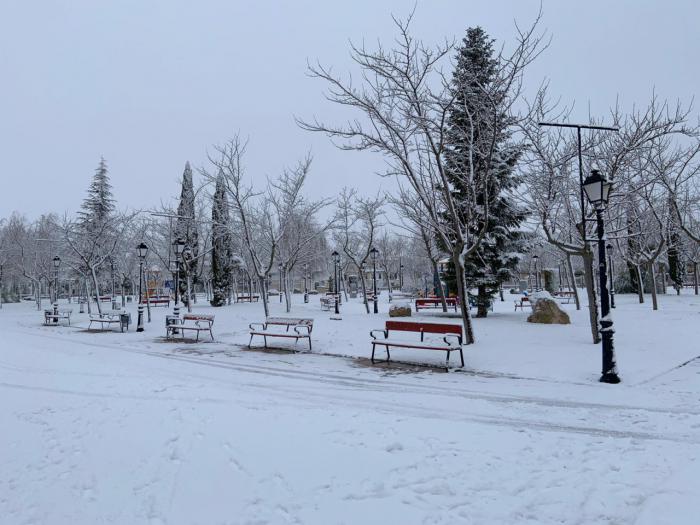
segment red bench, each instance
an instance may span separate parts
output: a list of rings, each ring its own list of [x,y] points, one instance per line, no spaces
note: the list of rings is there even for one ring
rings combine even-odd
[[[529,298],[530,297],[524,296],[526,297],[521,297],[519,301],[515,301],[515,310],[516,312],[519,307],[522,311],[526,305],[531,308],[532,308],[532,303]]]
[[[170,296],[155,296],[157,297],[143,298],[141,304],[150,304],[151,306],[155,306],[162,305],[169,308],[170,302]]]
[[[427,309],[442,308],[442,300],[439,298],[419,298],[415,300],[415,307],[417,312],[421,309]],[[457,299],[453,297],[449,297],[444,299],[448,308],[452,307],[456,313],[457,309]]]
[[[236,303],[241,302],[258,302],[260,296],[257,294],[249,295],[251,294],[237,294],[236,297],[235,301]]]
[[[387,363],[390,359],[390,347],[447,351],[446,367],[449,367],[450,352],[459,351],[461,360],[461,366],[464,367],[464,361],[462,347],[462,329],[461,325],[441,323],[430,323],[395,321],[386,321],[385,328],[381,330],[373,330],[369,333],[372,338],[372,349],[371,362],[375,363],[375,350],[377,345],[385,346],[387,353]],[[420,334],[420,340],[411,340],[390,338],[390,332],[408,332]],[[425,340],[425,333],[443,337],[441,341],[435,337]],[[375,333],[381,333],[384,337],[379,339]]]

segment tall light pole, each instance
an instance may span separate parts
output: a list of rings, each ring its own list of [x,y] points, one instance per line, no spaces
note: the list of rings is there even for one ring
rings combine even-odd
[[[338,272],[340,257],[339,252],[335,251],[331,254],[333,259],[334,265],[334,292],[335,296],[334,300],[335,304],[335,314],[339,316],[339,298],[340,300],[338,277]]]
[[[601,302],[601,310],[600,329],[602,341],[602,371],[600,382],[615,384],[619,383],[620,379],[618,375],[614,350],[614,333],[612,317],[610,311],[610,298],[608,290],[607,275],[606,240],[603,214],[608,201],[610,191],[612,184],[595,168],[583,183],[583,189],[590,203],[595,207],[596,215],[598,246],[598,256]]]
[[[53,258],[54,276],[54,293],[55,297],[54,308],[54,322],[58,324],[58,303],[59,299],[58,286],[58,277],[59,269],[61,262],[61,258],[57,255]]]
[[[613,245],[608,242],[607,246],[608,264],[610,272],[610,304],[611,308],[615,309],[615,297],[614,274],[614,264],[612,256],[613,252]]]
[[[185,248],[185,241],[179,238],[173,243],[173,246],[175,257],[176,268],[175,291],[173,315],[179,318],[179,304],[178,300],[179,296],[180,264],[180,260],[183,252]],[[173,333],[178,333],[177,329],[173,329]]]
[[[401,291],[403,288],[404,280],[403,276],[404,268],[404,264],[400,262],[399,269],[399,286]],[[399,260],[401,261],[401,257]]]
[[[137,309],[138,315],[136,332],[144,332],[143,317],[142,290],[143,278],[143,265],[148,252],[148,247],[145,243],[141,242],[136,248],[137,255],[139,260],[139,297]]]
[[[115,293],[115,289],[114,266],[114,260],[111,256],[109,260],[110,261],[111,281],[111,304],[112,310],[116,310],[117,307]]]
[[[283,271],[283,267],[282,263],[278,263],[279,283],[279,291],[278,289],[279,295],[279,302],[282,303],[282,299],[283,279],[283,274],[282,276]]]
[[[535,287],[535,292],[538,292],[540,288],[539,276],[538,265],[539,256],[535,254],[532,258],[534,262],[535,280],[534,289]]]
[[[370,253],[372,258],[373,266],[373,294],[374,306],[373,308],[374,314],[378,314],[378,307],[377,286],[376,263],[378,252],[377,247],[371,247]]]
[[[304,263],[303,267],[304,275],[304,303],[308,303],[309,302],[308,289],[308,263]]]

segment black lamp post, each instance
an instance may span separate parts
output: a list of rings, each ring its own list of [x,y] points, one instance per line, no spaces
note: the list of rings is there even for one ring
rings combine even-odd
[[[137,327],[136,332],[144,332],[143,317],[142,290],[143,276],[143,264],[148,252],[148,246],[142,242],[136,248],[137,254],[139,261],[139,297],[137,309],[138,313]]]
[[[610,304],[611,308],[615,309],[615,298],[614,275],[614,262],[612,257],[613,251],[613,245],[608,242],[607,246],[608,264],[610,272]]]
[[[303,267],[304,273],[304,303],[308,303],[309,302],[308,289],[308,263],[304,263]]]
[[[373,266],[373,286],[374,314],[378,313],[377,285],[376,264],[377,257],[379,252],[375,247],[371,247],[370,253],[372,258]]]
[[[54,277],[55,299],[56,304],[59,298],[58,291],[58,274],[61,261],[60,257],[58,255],[53,258]]]
[[[534,285],[536,293],[540,288],[539,276],[538,265],[539,256],[537,255],[532,256],[534,263],[535,279],[535,283]]]
[[[610,311],[610,296],[608,291],[607,276],[606,242],[603,213],[607,204],[610,191],[612,184],[595,168],[583,183],[583,188],[589,201],[595,208],[596,214],[598,245],[598,256],[601,302],[601,312],[600,329],[602,340],[602,373],[600,378],[601,382],[616,384],[620,382],[617,370],[614,348],[614,334],[613,323]]]
[[[399,269],[399,286],[401,291],[403,289],[404,279],[403,280],[404,265],[401,263],[400,262]]]
[[[338,270],[340,259],[339,252],[335,251],[331,254],[333,259],[334,265],[334,288],[335,300],[334,298],[335,306],[335,314],[339,316],[339,297],[340,299],[339,291],[338,274]]]
[[[278,289],[279,295],[279,302],[282,303],[282,297],[283,281],[283,277],[282,273],[283,271],[283,267],[282,263],[278,263],[279,283],[279,291]]]
[[[173,244],[173,248],[175,256],[176,271],[175,274],[175,287],[174,304],[175,308],[178,308],[179,287],[180,265],[180,259],[185,247],[185,242],[181,239],[177,239]]]

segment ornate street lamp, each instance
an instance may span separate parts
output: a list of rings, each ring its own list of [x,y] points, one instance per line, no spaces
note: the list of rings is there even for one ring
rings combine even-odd
[[[279,295],[279,302],[282,303],[282,299],[283,279],[283,267],[282,263],[278,263],[279,283],[279,291],[278,289]]]
[[[376,264],[377,257],[379,252],[375,247],[371,247],[370,254],[372,258],[373,266],[373,278],[374,310],[374,314],[378,313],[377,285]]]
[[[143,264],[146,258],[148,251],[148,246],[142,242],[136,248],[137,255],[139,260],[139,299],[137,309],[138,315],[136,332],[144,332],[143,317],[142,290],[143,276]]]
[[[61,263],[61,258],[57,255],[53,258],[54,278],[55,301],[54,304],[54,315],[57,317],[54,317],[55,322],[58,323],[58,302],[59,298],[58,281],[59,268]]]
[[[173,249],[175,256],[176,269],[175,278],[175,290],[174,301],[176,310],[178,307],[179,287],[180,265],[180,260],[183,252],[185,248],[185,241],[179,238],[173,243]],[[175,315],[178,315],[178,311]]]
[[[532,258],[534,262],[535,274],[535,282],[534,286],[535,288],[535,292],[538,292],[540,288],[539,276],[538,265],[539,256],[535,254]]]
[[[334,298],[335,306],[335,314],[339,316],[339,302],[340,296],[339,292],[338,271],[340,261],[340,257],[339,252],[335,251],[331,254],[333,259],[334,265],[334,288],[335,300]]]
[[[583,188],[590,203],[595,207],[596,215],[598,246],[598,256],[601,302],[601,310],[600,329],[602,341],[602,373],[600,378],[601,382],[616,384],[620,382],[617,370],[614,348],[614,342],[613,337],[614,333],[612,317],[610,313],[610,296],[608,291],[607,274],[606,243],[603,213],[607,204],[612,185],[598,170],[593,169],[590,175],[583,181]]]

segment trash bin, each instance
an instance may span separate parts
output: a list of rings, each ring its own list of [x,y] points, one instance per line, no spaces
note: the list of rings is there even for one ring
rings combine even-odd
[[[120,328],[122,332],[126,329],[128,332],[128,328],[131,320],[130,313],[126,312],[120,314]]]

